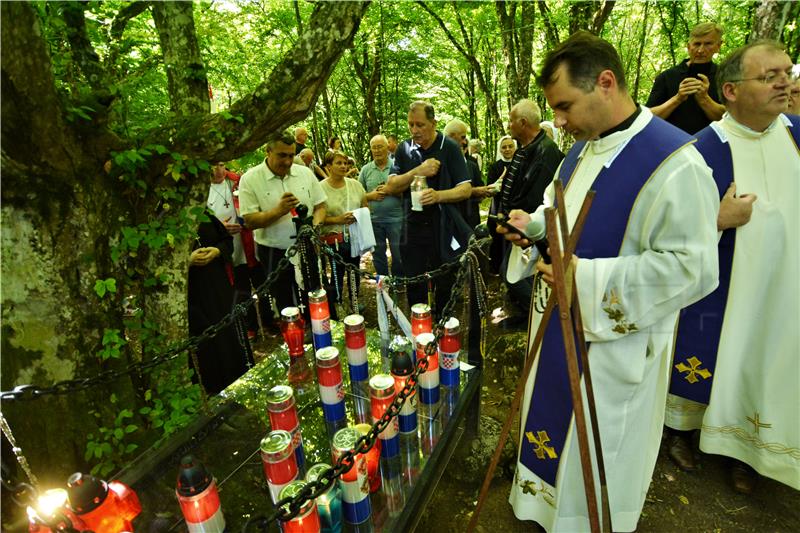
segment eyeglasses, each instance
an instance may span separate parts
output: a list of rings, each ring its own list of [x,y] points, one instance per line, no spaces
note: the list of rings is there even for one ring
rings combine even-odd
[[[758,81],[765,85],[770,85],[780,81],[785,81],[792,83],[800,79],[800,70],[792,68],[787,71],[771,71],[764,75],[756,77],[730,80],[732,82],[754,81]]]

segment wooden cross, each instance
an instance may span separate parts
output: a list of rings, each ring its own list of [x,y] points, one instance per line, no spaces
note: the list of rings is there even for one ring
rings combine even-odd
[[[559,307],[558,318],[561,322],[578,441],[591,532],[597,533],[601,531],[588,435],[577,360],[580,355],[590,420],[593,428],[592,434],[600,483],[603,530],[610,532],[611,528],[607,486],[588,357],[577,291],[574,286],[574,272],[571,266],[572,257],[585,223],[595,193],[591,190],[587,193],[573,228],[568,228],[562,181],[557,179],[552,182],[555,188],[557,208],[553,207],[545,209],[547,236],[553,268],[554,284],[533,342],[529,347],[525,365],[519,379],[509,415],[501,431],[500,438],[482,486],[477,505],[467,529],[468,533],[474,531],[482,505],[488,493],[492,478],[510,431],[511,425],[520,407],[528,376],[541,346],[545,331],[555,307]],[[562,242],[560,242],[556,225],[556,216],[560,224]],[[577,350],[575,340],[576,336],[578,341]]]

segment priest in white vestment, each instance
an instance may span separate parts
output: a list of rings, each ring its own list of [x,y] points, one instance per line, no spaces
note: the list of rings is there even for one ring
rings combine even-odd
[[[703,452],[730,456],[762,474],[800,490],[800,313],[800,153],[798,149],[800,118],[783,115],[787,100],[786,91],[793,79],[791,60],[777,43],[750,44],[735,51],[721,64],[718,79],[727,110],[722,119],[697,135],[702,145],[704,136],[709,136],[708,148],[700,148],[720,186],[729,187],[722,200],[718,224],[720,231],[735,227],[735,244],[731,258],[727,258],[730,275],[727,297],[714,308],[703,308],[703,314],[718,313],[724,317],[715,347],[716,365],[708,368],[701,353],[697,354],[705,373],[696,372],[691,387],[681,381],[692,376],[682,358],[693,348],[686,342],[686,353],[675,352],[675,363],[684,370],[683,376],[673,374],[673,386],[667,404],[666,425],[677,430],[701,429],[700,447]],[[740,463],[731,468],[733,488],[747,494],[754,489],[755,475]],[[710,397],[692,397],[691,388],[710,380]],[[720,252],[721,270],[726,258]],[[710,298],[696,304],[703,307]],[[750,199],[749,210],[743,199]]]
[[[679,309],[694,302],[715,288],[717,282],[716,227],[719,199],[710,171],[686,135],[635,104],[627,93],[621,61],[610,43],[581,31],[550,52],[538,80],[555,115],[554,123],[579,141],[559,168],[558,177],[567,182],[564,207],[571,228],[588,189],[598,191],[573,261],[586,341],[590,344],[589,355],[614,531],[635,531],[659,450],[675,326]],[[549,532],[589,531],[588,513],[571,402],[562,438],[554,428],[536,425],[536,409],[546,418],[561,407],[563,401],[536,395],[548,387],[550,367],[543,348],[527,381],[521,416],[521,438],[517,468],[510,500],[517,518],[536,521]],[[551,267],[540,262],[534,247],[514,247],[508,271],[509,282],[538,270],[547,284],[553,279]],[[510,223],[532,236],[542,228],[545,207],[555,203],[552,184],[545,193],[545,202],[532,216],[519,210],[510,212]],[[531,311],[530,339],[538,328],[542,314]],[[600,242],[606,230],[613,245]],[[509,241],[525,243],[509,233]],[[599,481],[595,475],[599,508]]]

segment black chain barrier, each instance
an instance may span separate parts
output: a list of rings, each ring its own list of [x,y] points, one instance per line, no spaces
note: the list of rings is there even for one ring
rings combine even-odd
[[[146,361],[134,362],[121,369],[115,370],[111,369],[100,372],[92,377],[64,380],[49,386],[19,385],[12,390],[0,392],[0,401],[31,401],[45,396],[66,394],[86,390],[95,386],[108,384],[128,375],[142,375],[165,363],[173,360],[184,353],[194,350],[202,343],[214,337],[223,329],[233,324],[239,319],[245,316],[251,306],[256,304],[252,298],[245,302],[236,304],[232,312],[215,325],[210,326],[199,335],[181,341],[162,354]],[[312,226],[303,226],[298,234],[298,240],[314,238],[323,252],[333,258],[336,262],[365,276],[374,277],[374,274],[348,263],[332,248],[321,241]],[[455,260],[427,273],[411,277],[386,277],[388,285],[394,287],[412,283],[426,282],[430,279],[446,274],[458,266],[460,260]],[[271,274],[255,291],[260,295],[268,291],[277,280],[280,273],[291,266],[291,258],[297,255],[299,248],[296,242],[287,251],[286,255],[280,260]],[[474,241],[480,246],[484,241]]]
[[[419,377],[428,369],[428,358],[418,359],[414,372],[381,417],[371,427],[369,431],[358,439],[353,449],[343,453],[332,467],[322,473],[316,480],[309,482],[293,497],[280,500],[275,504],[275,509],[269,516],[261,515],[252,517],[244,524],[243,533],[254,526],[264,529],[278,521],[288,521],[297,515],[304,504],[326,492],[339,477],[351,469],[358,454],[365,454],[372,449],[380,434],[400,412],[407,399],[415,393]],[[0,399],[7,401],[29,400],[53,394],[63,394],[110,382],[129,374],[150,369],[196,347],[205,340],[212,337],[239,318],[253,302],[251,298],[247,304],[238,304],[232,313],[220,322],[206,329],[201,335],[187,339],[164,354],[145,363],[133,363],[123,370],[102,372],[95,377],[62,381],[50,387],[42,388],[30,385],[18,386],[12,391],[0,393]],[[457,269],[453,287],[462,287],[471,265],[468,255],[469,250],[478,249],[490,239],[477,240],[473,238],[469,244],[467,253],[455,260],[422,275],[404,278],[387,276],[389,286],[397,287],[403,284],[424,282]],[[450,297],[441,311],[440,318],[434,328],[434,339],[425,346],[424,353],[428,356],[434,355],[443,334],[445,325],[462,295],[460,290],[453,290]],[[303,226],[298,234],[298,239],[314,237],[322,250],[340,264],[372,278],[373,274],[347,262],[332,248],[321,242],[311,226]],[[36,489],[27,484],[12,485],[3,479],[3,487],[11,491],[12,499],[20,505],[28,505],[19,499],[25,494],[31,505],[35,505]],[[295,243],[268,278],[256,291],[260,294],[273,284],[281,270],[288,267],[291,258],[297,254],[299,244]],[[52,517],[52,523],[46,523],[40,518],[36,519],[55,531],[76,532],[67,517],[60,514]]]
[[[316,498],[326,492],[339,477],[351,470],[357,454],[364,454],[371,450],[380,434],[400,412],[407,399],[416,391],[419,376],[427,370],[428,360],[426,356],[417,361],[415,371],[407,380],[405,386],[396,396],[379,420],[374,423],[369,431],[358,439],[353,449],[343,453],[332,467],[321,473],[317,480],[308,482],[294,497],[281,499],[275,505],[275,510],[268,516],[262,515],[251,517],[245,524],[242,531],[247,533],[253,525],[263,530],[278,520],[287,521],[295,517],[306,502]],[[452,315],[453,310],[462,295],[460,290],[453,290],[434,329],[434,339],[425,346],[424,353],[428,356],[434,355],[443,334],[445,324]],[[461,287],[470,266],[466,254],[448,265],[448,269],[441,267],[436,271],[448,272],[457,266],[458,269],[453,287]],[[471,241],[470,247],[479,246],[486,241]],[[417,276],[423,280],[427,280],[427,276]],[[338,257],[344,264],[344,258]]]

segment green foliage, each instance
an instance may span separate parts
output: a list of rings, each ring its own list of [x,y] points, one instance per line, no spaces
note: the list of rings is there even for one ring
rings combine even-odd
[[[127,341],[123,338],[119,329],[105,329],[102,340],[103,349],[98,352],[100,359],[104,361],[110,359],[116,359],[120,357],[122,348],[127,344]]]
[[[132,434],[138,431],[140,426],[131,423],[135,414],[129,409],[120,409],[114,418],[110,426],[99,426],[97,432],[88,434],[84,456],[85,460],[94,464],[91,470],[92,475],[105,477],[119,467],[140,446],[131,441]],[[99,421],[103,416],[99,410],[93,410],[88,413]],[[116,395],[112,394],[109,399],[110,404],[116,404],[118,400]]]
[[[99,298],[103,298],[106,293],[117,293],[116,279],[112,278],[108,278],[104,280],[98,279],[94,285],[94,289]]]
[[[158,443],[163,441],[190,423],[196,415],[201,405],[202,397],[200,386],[189,383],[187,377],[192,374],[192,370],[180,370],[173,365],[171,369],[161,373],[160,379],[155,381],[156,386],[155,390],[146,390],[144,397],[146,404],[137,411],[148,421],[148,425],[159,432]]]

